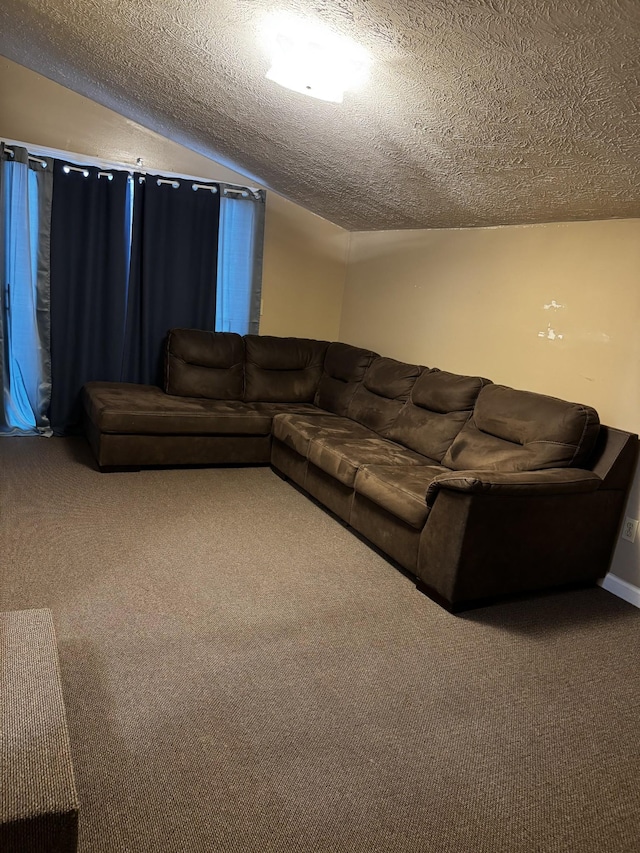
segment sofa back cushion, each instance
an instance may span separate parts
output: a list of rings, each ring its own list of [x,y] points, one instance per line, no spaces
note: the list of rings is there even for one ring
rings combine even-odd
[[[313,402],[321,375],[328,342],[298,338],[284,338],[268,336],[248,335],[244,337],[245,345],[245,391],[244,400],[250,402]]]
[[[403,445],[440,463],[451,444],[471,415],[480,390],[489,381],[478,377],[465,376],[437,370],[426,370],[415,382],[409,398],[385,436]]]
[[[455,470],[474,469],[509,472],[526,471],[558,467],[579,466],[586,463],[594,447],[599,429],[599,419],[595,410],[590,407],[531,392],[516,390],[500,385],[487,385],[480,391],[472,416],[454,440],[443,459],[444,465]]]
[[[409,396],[416,380],[424,368],[400,362],[390,358],[378,357],[370,365],[348,408],[346,415],[382,435],[390,428]]]
[[[377,355],[370,351],[339,342],[329,344],[325,355],[323,371],[315,398],[315,404],[321,408],[342,416],[347,414],[348,408],[359,385],[362,381],[367,370]]]
[[[243,395],[244,373],[244,347],[242,337],[238,334],[189,329],[172,329],[168,335],[166,349],[164,390],[170,395],[194,397],[222,400],[241,400]]]

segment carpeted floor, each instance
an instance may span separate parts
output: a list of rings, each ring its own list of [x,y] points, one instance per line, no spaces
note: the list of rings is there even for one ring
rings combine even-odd
[[[276,852],[427,853],[636,853],[640,846],[640,611],[599,589],[520,601],[453,617],[418,593],[409,580],[269,469],[201,469],[99,474],[82,439],[0,439],[1,610],[51,607],[56,628],[81,812],[80,853],[269,853]]]

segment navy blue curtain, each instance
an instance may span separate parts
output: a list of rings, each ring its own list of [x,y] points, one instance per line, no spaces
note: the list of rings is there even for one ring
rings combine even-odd
[[[78,431],[82,420],[81,388],[88,381],[125,381],[161,385],[163,380],[164,344],[168,330],[177,327],[215,329],[220,190],[218,184],[197,184],[185,179],[176,180],[73,165],[56,159],[54,167],[51,221],[51,362],[52,388],[49,418],[55,435]]]
[[[121,379],[126,315],[130,235],[130,177],[127,172],[115,171],[106,172],[93,167],[71,168],[64,161],[56,160],[54,164],[53,195],[51,221],[51,355],[52,389],[49,416],[54,434],[61,435],[78,429],[82,415],[80,393],[84,383],[93,380],[117,381]]]
[[[129,286],[125,351],[125,381],[163,385],[164,345],[168,330],[172,328],[195,328],[215,330],[216,282],[220,197],[218,185],[201,185],[185,179],[173,180],[151,175],[135,175],[131,253],[131,270]]]

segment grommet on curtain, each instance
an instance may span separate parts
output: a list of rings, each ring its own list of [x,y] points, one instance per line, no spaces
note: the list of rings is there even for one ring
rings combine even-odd
[[[193,183],[191,188],[195,191],[199,189],[203,189],[211,191],[215,195],[218,191],[217,187],[212,185],[204,184]]]
[[[68,175],[72,171],[81,173],[85,177],[89,177],[89,172],[87,169],[73,166],[67,164],[62,167],[63,172]]]

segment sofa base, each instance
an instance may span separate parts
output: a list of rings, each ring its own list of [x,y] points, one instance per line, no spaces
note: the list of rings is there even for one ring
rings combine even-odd
[[[412,584],[416,584],[417,579],[414,573],[376,544],[366,535],[348,523],[328,506],[325,502],[317,498],[289,476],[280,468],[272,463],[272,471],[284,481],[291,485],[321,510],[327,514],[338,524],[345,528],[361,542],[383,559],[399,572],[410,580]],[[285,449],[297,456],[295,452],[286,447]]]
[[[102,433],[87,418],[86,433],[98,464],[101,470],[128,469],[138,469],[142,466],[163,466],[241,464],[269,464],[271,455],[271,437],[267,435],[254,436],[246,435],[138,435]]]
[[[282,442],[273,437],[271,461],[272,467],[280,474],[300,487],[319,504],[346,523],[350,523],[351,511],[353,496],[353,490],[346,486],[317,467]]]
[[[456,615],[491,606],[511,602],[532,600],[545,596],[549,596],[592,588],[597,585],[595,581],[582,581],[549,586],[536,589],[527,592],[500,594],[452,603],[435,589],[416,577],[415,584],[418,591],[451,614]]]
[[[271,465],[277,473],[304,489],[305,485],[308,464],[307,460],[275,437],[272,440]]]
[[[308,493],[346,523],[350,524],[353,496],[353,490],[309,462],[304,487]]]
[[[370,541],[386,555],[390,557],[407,571],[415,575],[421,531],[411,527],[376,504],[356,492],[353,499],[353,506],[351,516],[351,526],[360,534]]]

